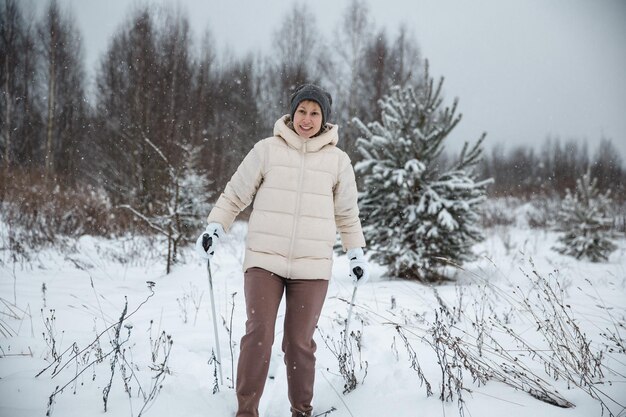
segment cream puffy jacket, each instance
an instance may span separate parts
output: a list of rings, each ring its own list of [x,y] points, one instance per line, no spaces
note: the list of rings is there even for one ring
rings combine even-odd
[[[245,259],[243,268],[260,267],[286,278],[301,279],[330,279],[332,266],[333,248],[338,228],[344,249],[364,247],[365,243],[358,214],[357,193],[354,172],[347,154],[335,146],[338,140],[338,126],[327,124],[323,133],[310,139],[302,138],[287,125],[291,117],[285,115],[274,124],[274,136],[258,142],[244,159],[227,185],[208,217],[208,222],[219,222],[227,231],[237,215],[254,200],[253,209],[249,222]]]

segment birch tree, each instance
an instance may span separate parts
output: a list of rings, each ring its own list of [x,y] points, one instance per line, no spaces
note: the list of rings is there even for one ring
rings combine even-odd
[[[80,144],[85,131],[84,127],[87,113],[85,102],[85,74],[83,64],[81,39],[73,17],[67,12],[62,11],[57,0],[50,0],[42,19],[37,27],[39,45],[41,57],[40,78],[46,107],[45,124],[44,162],[46,177],[51,177],[60,174],[70,178],[75,173],[77,161],[80,157]]]
[[[34,41],[35,42],[32,23],[34,19],[23,11],[18,0],[3,0],[0,4],[0,148],[0,157],[2,162],[4,174],[7,178],[13,165],[24,165],[37,163],[41,123],[37,97],[35,91],[35,66],[37,58]]]

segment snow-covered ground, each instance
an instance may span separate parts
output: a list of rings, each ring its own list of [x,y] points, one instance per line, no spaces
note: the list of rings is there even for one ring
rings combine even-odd
[[[600,416],[601,403],[564,376],[577,366],[584,367],[594,363],[593,356],[602,352],[601,365],[588,379],[614,415],[626,415],[626,355],[623,350],[626,333],[626,243],[622,238],[608,263],[594,264],[564,257],[550,250],[556,239],[553,233],[513,226],[487,229],[487,240],[475,248],[480,259],[455,271],[456,281],[433,287],[417,283],[383,278],[384,269],[375,265],[372,280],[358,290],[351,330],[361,331],[360,350],[351,338],[357,388],[343,396],[344,383],[333,350],[339,347],[352,287],[347,275],[347,259],[338,256],[317,336],[317,374],[314,400],[315,412],[333,417],[408,416],[529,416]],[[52,415],[64,417],[102,415],[104,406],[103,393],[111,381],[106,413],[115,416],[138,416],[148,397],[148,416],[233,416],[237,405],[231,379],[245,320],[241,266],[245,225],[238,222],[218,250],[213,267],[224,383],[215,394],[215,363],[208,363],[215,344],[206,267],[185,247],[182,262],[167,276],[158,246],[143,238],[108,240],[84,237],[60,250],[49,249],[13,257],[6,251],[0,253],[0,417],[45,416],[51,393],[69,383],[52,401]],[[289,416],[281,348],[282,318],[279,314],[272,364],[261,406],[261,417]],[[560,408],[538,400],[521,389],[513,389],[515,369],[540,377],[548,391],[576,405],[572,408]],[[503,383],[495,377],[485,384],[479,384],[468,370],[455,365],[463,363],[463,352],[509,372]],[[442,370],[437,353],[446,359],[450,372],[443,380],[456,375],[461,381],[451,385],[452,401],[441,402]],[[412,362],[412,351],[434,394],[429,397]],[[576,348],[571,354],[573,368],[550,359]],[[125,319],[119,331],[120,354],[114,353],[115,324],[123,315]],[[572,344],[568,345],[548,331],[559,327]],[[155,379],[166,356],[168,372]],[[150,402],[150,391],[156,380],[157,396]],[[171,337],[171,347],[167,338],[158,340],[162,332]],[[132,395],[125,393],[124,377]]]

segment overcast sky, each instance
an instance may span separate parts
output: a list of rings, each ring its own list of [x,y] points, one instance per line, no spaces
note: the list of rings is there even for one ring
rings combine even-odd
[[[487,132],[487,146],[503,142],[507,147],[523,144],[539,145],[549,136],[567,139],[587,139],[592,151],[601,137],[611,138],[626,159],[626,0],[369,0],[371,16],[378,27],[385,26],[392,37],[398,25],[404,22],[415,34],[424,57],[429,58],[432,75],[445,77],[446,104],[457,96],[463,119],[452,134],[451,142],[474,141],[483,131]],[[243,53],[268,50],[272,35],[294,0],[148,0],[147,3],[179,5],[188,14],[197,39],[208,26],[220,49]],[[136,0],[60,0],[61,4],[70,6],[83,36],[88,70],[92,75],[98,59],[105,50],[111,34],[117,29]],[[320,30],[330,35],[339,22],[348,0],[317,0],[306,3],[315,16]],[[39,5],[47,4],[47,0],[33,0]]]

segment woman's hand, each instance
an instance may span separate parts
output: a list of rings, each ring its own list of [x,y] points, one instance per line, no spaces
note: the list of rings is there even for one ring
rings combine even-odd
[[[217,223],[209,223],[205,230],[198,238],[196,242],[195,247],[196,251],[201,258],[206,259],[211,259],[215,252],[215,248],[219,240],[225,233],[221,224]]]
[[[369,265],[367,261],[364,256],[364,253],[362,248],[359,247],[348,250],[347,255],[350,262],[350,276],[355,284],[359,286],[365,283],[369,280],[370,276],[370,272]]]

